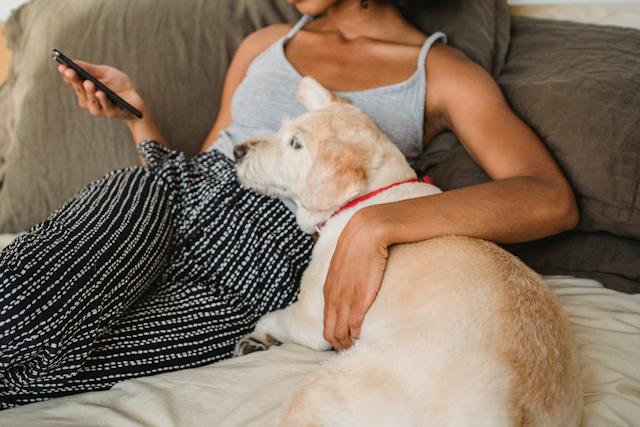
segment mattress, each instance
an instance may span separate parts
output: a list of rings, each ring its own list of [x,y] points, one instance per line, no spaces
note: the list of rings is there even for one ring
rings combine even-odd
[[[282,405],[311,372],[335,356],[335,352],[316,352],[297,345],[286,344],[269,350],[202,367],[125,381],[117,384],[107,391],[86,393],[42,402],[0,412],[0,426],[40,427],[45,426],[85,427],[94,426],[141,427],[208,426],[270,426],[275,424]],[[569,315],[577,338],[583,366],[584,402],[583,427],[640,427],[640,295],[628,295],[604,288],[597,281],[561,276],[548,276],[544,279],[555,291]]]

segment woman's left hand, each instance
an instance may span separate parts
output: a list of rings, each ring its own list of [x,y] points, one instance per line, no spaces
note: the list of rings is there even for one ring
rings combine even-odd
[[[367,312],[373,303],[380,288],[387,262],[388,251],[382,230],[370,209],[365,208],[358,211],[351,219],[342,231],[332,258],[324,286],[324,338],[337,349],[345,349],[350,347],[355,339],[359,337],[362,323]]]

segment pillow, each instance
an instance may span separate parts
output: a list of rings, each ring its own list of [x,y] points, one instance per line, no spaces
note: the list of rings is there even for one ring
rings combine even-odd
[[[581,214],[581,219],[576,231],[536,242],[507,247],[542,274],[571,274],[599,279],[608,287],[628,292],[640,292],[640,193],[640,78],[640,31],[629,29],[514,17],[510,51],[498,81],[511,106],[538,134],[550,150],[573,185]],[[444,133],[433,140],[415,166],[433,178],[435,184],[446,190],[485,182],[490,179],[473,161],[452,133]]]
[[[129,132],[120,121],[112,119],[96,119],[77,107],[75,97],[62,82],[50,55],[51,48],[56,47],[73,57],[114,66],[123,70],[129,75],[147,103],[162,133],[172,147],[192,155],[198,151],[214,122],[226,69],[237,46],[246,35],[265,25],[298,20],[298,12],[283,0],[189,0],[178,2],[171,0],[32,0],[13,13],[6,25],[7,41],[14,53],[9,78],[0,91],[0,157],[5,153],[4,164],[0,158],[0,174],[4,171],[0,192],[0,234],[27,229],[40,221],[89,183],[111,170],[136,164],[137,156]],[[441,0],[431,9],[412,17],[421,28],[446,31],[452,43],[488,69],[499,69],[504,60],[509,34],[509,20],[505,0],[485,0],[474,2]]]
[[[602,283],[608,288],[627,293],[640,293],[640,239],[626,238],[603,232],[583,232],[575,230],[525,244],[505,245],[505,248],[520,258],[538,273],[548,275],[569,275],[597,280]]]
[[[574,186],[581,214],[580,229],[587,231],[606,231],[617,235],[640,238],[640,30],[524,18],[514,18],[513,40],[507,62],[499,78],[499,82],[512,107],[526,121],[530,124],[547,145]]]
[[[471,59],[481,65],[488,71],[495,75],[499,74],[504,64],[510,41],[510,25],[511,21],[506,1],[502,0],[432,0],[427,2],[428,6],[407,17],[415,25],[426,33],[442,31],[447,34],[449,44],[462,50]]]

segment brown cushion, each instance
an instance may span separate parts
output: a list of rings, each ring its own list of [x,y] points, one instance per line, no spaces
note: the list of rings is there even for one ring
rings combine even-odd
[[[510,18],[506,1],[502,0],[434,0],[427,2],[429,6],[407,17],[427,34],[438,30],[443,31],[448,35],[449,44],[462,50],[469,58],[483,66],[486,70],[496,75],[500,72],[503,66],[509,46],[510,36]]]
[[[522,259],[530,266],[541,274],[564,275],[591,278],[599,281],[609,288],[628,293],[640,293],[640,269],[638,261],[640,257],[640,240],[615,236],[609,233],[571,231],[560,235],[524,244],[506,245],[507,249]]]
[[[499,82],[511,105],[520,116],[531,125],[549,147],[574,186],[581,213],[579,229],[589,231],[604,231],[619,235],[640,238],[640,31],[629,29],[523,18],[514,19],[511,49]]]
[[[62,82],[49,53],[54,46],[71,56],[93,62],[110,64],[128,73],[148,104],[162,133],[174,148],[193,154],[198,151],[213,123],[227,66],[237,46],[246,35],[259,28],[273,23],[292,22],[299,18],[297,11],[283,0],[136,0],[58,0],[28,2],[12,15],[6,26],[8,42],[14,53],[9,79],[0,92],[0,175],[4,171],[0,196],[0,233],[21,231],[35,224],[90,182],[110,170],[135,164],[137,159],[130,133],[120,121],[108,119],[96,119],[78,108],[74,96]],[[501,66],[508,45],[509,22],[505,0],[484,0],[476,2],[441,0],[429,14],[415,16],[421,27],[446,31],[454,44],[489,69]]]

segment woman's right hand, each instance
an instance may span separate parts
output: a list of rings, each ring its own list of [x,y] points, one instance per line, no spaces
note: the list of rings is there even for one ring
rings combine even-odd
[[[128,111],[121,108],[109,100],[104,92],[96,89],[94,83],[88,80],[83,81],[74,70],[60,63],[58,70],[62,75],[65,83],[74,90],[80,107],[87,110],[93,117],[111,117],[123,119],[127,123],[137,118]],[[111,66],[93,64],[78,60],[73,60],[79,65],[118,95],[140,111],[145,110],[144,102],[133,86],[129,77],[123,72]]]

